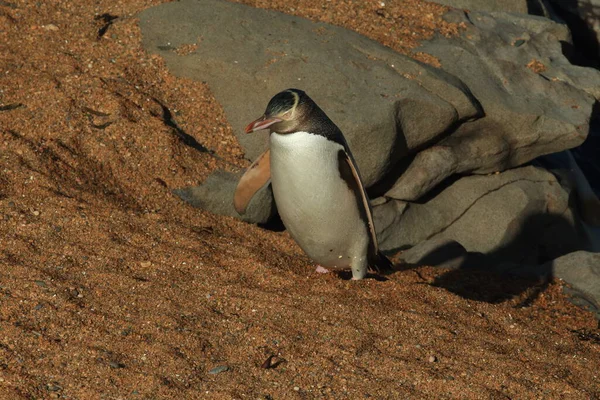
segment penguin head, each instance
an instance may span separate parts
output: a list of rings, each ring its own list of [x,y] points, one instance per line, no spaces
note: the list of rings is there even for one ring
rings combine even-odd
[[[265,113],[261,117],[247,125],[244,132],[249,133],[264,129],[270,128],[272,132],[275,132],[283,134],[296,132],[298,127],[307,113],[311,101],[304,91],[297,89],[288,89],[277,94],[269,101]]]

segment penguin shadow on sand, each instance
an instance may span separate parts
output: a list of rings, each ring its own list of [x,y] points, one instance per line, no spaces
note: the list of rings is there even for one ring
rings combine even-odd
[[[430,285],[443,288],[464,298],[496,304],[520,297],[519,307],[525,307],[531,305],[541,293],[545,291],[553,279],[553,274],[549,261],[568,253],[586,248],[586,244],[581,242],[582,236],[578,227],[560,215],[536,214],[528,217],[516,226],[508,228],[502,245],[495,250],[487,254],[468,252],[457,242],[448,242],[434,249],[420,259],[418,263],[397,266],[398,270],[411,270],[423,265],[437,266],[449,268],[433,280]]]
[[[372,279],[377,281],[382,282],[388,281],[387,275],[389,275],[396,272],[395,266],[393,270],[379,271],[369,270],[365,278],[363,279]],[[338,271],[334,271],[332,272],[338,275],[341,279],[346,280],[352,280],[352,272],[349,270],[340,270]]]

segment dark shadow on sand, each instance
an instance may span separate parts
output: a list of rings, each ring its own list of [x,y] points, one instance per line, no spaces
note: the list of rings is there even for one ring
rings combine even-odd
[[[450,291],[464,298],[496,304],[527,294],[519,305],[528,306],[547,288],[553,277],[552,270],[549,261],[568,253],[586,248],[587,244],[577,242],[583,236],[578,232],[579,227],[575,226],[565,217],[547,214],[537,214],[529,217],[517,228],[517,233],[507,232],[505,236],[513,238],[494,251],[487,254],[468,252],[457,253],[455,248],[451,249],[457,243],[444,245],[432,251],[419,261],[419,265],[440,265],[449,254],[454,254],[454,268],[448,270],[437,277],[432,284]],[[399,265],[396,270],[416,269],[416,265]]]

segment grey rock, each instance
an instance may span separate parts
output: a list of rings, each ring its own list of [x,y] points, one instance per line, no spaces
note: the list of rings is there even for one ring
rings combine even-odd
[[[357,161],[366,185],[370,186],[379,180],[410,150],[436,139],[451,127],[463,121],[483,115],[477,102],[460,80],[440,70],[403,56],[365,37],[345,29],[275,12],[217,0],[182,0],[147,9],[139,15],[144,47],[150,52],[163,56],[170,70],[177,75],[207,82],[217,99],[221,103],[232,126],[249,159],[255,159],[267,147],[267,133],[242,134],[245,125],[262,114],[271,96],[286,88],[297,87],[305,90],[343,131]],[[198,43],[197,50],[187,55],[178,55],[174,50],[183,44]]]
[[[594,253],[583,251],[577,251],[558,258],[545,264],[545,268],[552,271],[552,274],[570,284],[572,288],[571,294],[577,298],[577,303],[590,307],[600,318],[600,253]]]
[[[600,71],[571,65],[562,53],[561,42],[570,39],[566,27],[540,17],[501,13],[464,13],[453,10],[446,17],[454,22],[464,23],[466,29],[460,36],[452,38],[439,37],[423,43],[419,50],[437,56],[444,69],[464,81],[480,103],[486,117],[460,124],[454,132],[417,155],[411,164],[391,187],[386,196],[405,201],[415,201],[451,174],[485,174],[521,165],[542,155],[560,151],[580,145],[589,133],[594,104],[600,93]],[[540,68],[536,73],[530,66],[538,61]]]
[[[438,237],[420,243],[410,249],[405,251],[400,255],[399,259],[401,263],[416,265],[424,265],[448,268],[457,268],[464,264],[467,254],[466,249],[459,243],[454,240]]]
[[[410,247],[432,238],[439,240],[452,240],[461,244],[467,251],[483,253],[491,256],[496,262],[509,261],[537,264],[541,260],[545,261],[584,247],[583,240],[568,206],[568,196],[551,173],[532,166],[528,166],[486,176],[467,176],[450,183],[438,193],[423,203],[399,203],[403,205],[401,216],[385,216],[398,206],[398,200],[391,200],[372,209],[382,251],[390,251]],[[388,224],[381,222],[395,218]]]
[[[407,233],[405,229],[398,229],[405,224],[400,223],[403,217],[403,214],[408,207],[408,203],[392,199],[387,199],[381,197],[374,202],[371,202],[373,220],[377,233],[379,244],[389,236],[400,235]],[[404,239],[395,239],[389,238],[390,244],[394,244],[387,247],[387,250],[395,250],[400,248],[412,246],[417,243],[412,241],[408,241]],[[385,203],[377,200],[385,199]]]
[[[221,170],[217,170],[208,177],[204,183],[198,186],[182,188],[173,190],[173,192],[183,200],[196,207],[204,209],[214,213],[238,218],[247,221],[255,223],[265,223],[276,213],[276,209],[272,193],[270,184],[267,184],[257,192],[250,202],[244,215],[240,216],[235,209],[233,203],[234,192],[241,174],[235,174]]]
[[[499,259],[536,264],[540,259],[550,259],[580,248],[578,229],[568,208],[568,197],[551,174],[531,166],[488,176],[482,175],[522,165],[539,156],[579,145],[588,133],[593,104],[600,93],[600,71],[572,66],[561,53],[560,41],[569,41],[569,32],[562,26],[541,18],[502,13],[449,13],[446,18],[466,25],[466,30],[457,38],[436,37],[418,49],[440,58],[444,71],[400,55],[360,35],[344,29],[274,12],[216,0],[182,0],[147,9],[139,15],[145,49],[163,56],[172,72],[178,75],[207,82],[222,105],[249,159],[255,159],[267,146],[267,134],[242,135],[243,126],[260,115],[272,95],[287,87],[300,87],[309,93],[346,134],[367,186],[387,180],[391,189],[374,206],[374,218],[383,251],[411,247],[425,240],[456,241],[468,251],[490,254]],[[190,203],[211,211],[240,218],[231,204],[239,175],[217,172],[199,187],[179,189],[175,192]],[[276,212],[269,184],[253,199],[243,219],[252,222],[265,222]],[[198,43],[197,50],[185,56],[173,51],[184,44]],[[537,59],[546,69],[535,72],[526,66]],[[457,179],[458,174],[481,174]],[[408,155],[415,156],[407,167]]]
[[[229,370],[229,367],[226,365],[223,365],[215,367],[208,371],[208,374],[215,375],[220,373],[225,372]]]

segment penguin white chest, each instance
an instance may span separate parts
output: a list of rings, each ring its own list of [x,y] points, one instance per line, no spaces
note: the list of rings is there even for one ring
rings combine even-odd
[[[323,266],[344,268],[363,261],[366,257],[369,240],[367,226],[359,207],[363,207],[359,199],[360,194],[354,192],[340,174],[340,151],[345,151],[343,146],[322,136],[304,132],[297,132],[290,134],[271,133],[271,178],[273,191],[278,210],[284,224],[292,236],[308,256]]]

